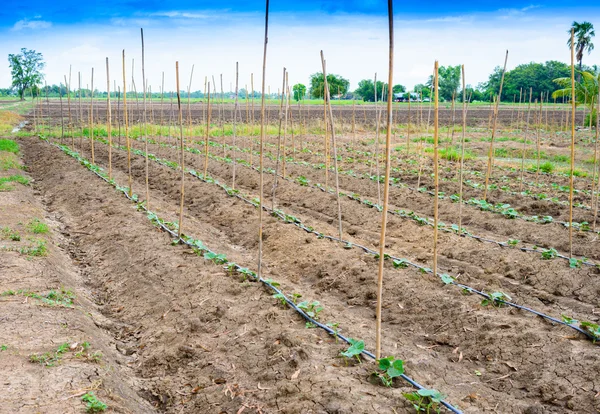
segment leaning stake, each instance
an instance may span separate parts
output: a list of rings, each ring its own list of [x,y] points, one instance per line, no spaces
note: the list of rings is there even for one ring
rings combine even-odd
[[[108,146],[108,167],[109,169],[108,174],[110,180],[112,177],[112,146],[111,113],[110,90],[109,60],[106,56],[106,64],[107,86],[107,124]]]
[[[185,171],[184,144],[182,111],[181,102],[179,79],[179,71],[178,60],[176,63],[176,83],[177,91],[178,113],[180,136],[180,145],[181,157],[180,161],[182,176],[181,175],[180,206],[179,216],[178,231],[178,238],[181,239],[182,237],[183,206],[184,204],[184,193]]]
[[[379,244],[379,258],[378,279],[377,298],[376,321],[376,358],[381,359],[381,318],[382,304],[383,282],[383,274],[385,255],[384,251],[385,245],[389,190],[390,168],[391,140],[392,120],[392,95],[393,89],[388,86],[387,113],[386,156],[383,208],[381,222],[381,232]],[[388,0],[389,41],[389,64],[388,85],[393,85],[393,59],[394,43],[393,20],[393,0]]]
[[[569,200],[570,204],[569,209],[569,246],[570,258],[572,258],[573,252],[572,253],[573,235],[573,204],[574,182],[575,145],[575,113],[576,109],[575,94],[575,83],[574,60],[574,28],[571,31],[571,106],[571,154],[570,177],[570,187]]]
[[[258,279],[261,279],[262,265],[263,225],[263,196],[264,184],[263,159],[265,132],[265,89],[266,67],[266,62],[268,38],[268,24],[269,0],[266,0],[265,25],[264,45],[263,56],[262,80],[261,103],[261,114],[260,137],[260,155],[259,166],[260,176],[259,185],[260,189],[259,200],[259,232],[258,236],[259,240],[257,275]]]

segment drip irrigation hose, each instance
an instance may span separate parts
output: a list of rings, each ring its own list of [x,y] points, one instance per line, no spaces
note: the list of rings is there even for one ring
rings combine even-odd
[[[63,145],[54,144],[43,138],[40,138],[83,163],[84,159],[88,165],[83,164],[92,172],[100,178],[117,189],[128,199],[136,204],[138,208],[157,219],[151,221],[164,231],[174,237],[177,243],[184,244],[194,249],[198,249],[196,245],[185,238],[179,237],[177,233],[164,224],[164,221],[160,220],[156,214],[147,209],[145,205],[137,201],[137,195],[133,194],[130,196],[126,190],[116,185],[115,181],[109,179],[95,169],[93,169],[87,166],[96,166],[99,170],[103,170],[86,160],[76,152]],[[340,334],[331,328],[312,318],[301,309],[279,289],[269,281],[257,276],[253,271],[250,275],[256,280],[269,288],[278,295],[285,300],[287,304],[307,321],[324,330],[329,334],[340,339],[350,345],[352,345],[350,339]],[[426,388],[405,374],[400,375],[400,377],[419,390],[427,389]],[[446,401],[443,400],[439,403],[455,414],[461,414],[463,412]],[[360,353],[374,360],[376,356],[371,352],[365,350]],[[246,269],[235,263],[235,270]],[[265,205],[263,209],[270,210]],[[215,253],[209,250],[205,248],[207,252]],[[249,201],[240,196],[242,200]]]
[[[599,339],[585,330],[573,324],[568,323],[530,308],[508,301],[502,299],[494,298],[490,295],[471,287],[457,282],[453,279],[449,282],[443,282],[446,284],[451,284],[463,289],[481,296],[493,303],[502,304],[529,312],[548,320],[571,328],[583,334],[594,343]],[[263,204],[263,209],[278,217],[285,222],[293,224],[303,230],[320,238],[328,239],[332,241],[344,243],[351,247],[355,246],[367,253],[376,256],[379,254],[365,246],[318,232],[302,223],[299,219],[295,218],[291,219],[284,213],[277,209],[274,211]],[[239,190],[232,190],[212,178],[206,179],[195,171],[188,169],[188,173],[200,180],[207,183],[213,183],[225,190],[228,194],[254,206],[258,208],[258,204],[239,194]],[[388,254],[387,256],[391,259],[413,267],[421,271],[433,275],[433,271],[427,267],[421,266],[406,259],[393,256]],[[153,156],[153,159],[160,164],[169,167],[168,165],[162,163],[160,158]],[[491,241],[502,246],[501,242]],[[327,191],[320,187],[321,191]]]

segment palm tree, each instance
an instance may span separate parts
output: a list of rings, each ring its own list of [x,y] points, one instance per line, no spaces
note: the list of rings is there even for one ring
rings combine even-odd
[[[569,35],[571,33],[571,29],[574,30],[575,44],[576,55],[576,59],[579,63],[579,70],[582,71],[582,60],[584,52],[587,51],[588,55],[594,48],[594,44],[592,43],[592,39],[595,35],[593,24],[589,22],[585,22],[579,23],[574,21],[571,28],[568,31]],[[571,37],[569,37],[567,44],[570,49],[571,45]]]
[[[584,71],[577,71],[579,79],[575,84],[575,101],[576,105],[586,105],[589,107],[590,113],[595,114],[597,101],[600,82],[600,74]],[[571,98],[571,94],[572,90],[570,77],[565,77],[552,80],[562,88],[553,92],[552,97],[555,99],[563,97]],[[595,120],[595,115],[591,115],[594,117]]]

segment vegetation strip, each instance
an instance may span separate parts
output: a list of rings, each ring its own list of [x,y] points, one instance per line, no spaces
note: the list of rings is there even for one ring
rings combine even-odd
[[[195,250],[202,252],[205,259],[210,260],[219,265],[225,265],[224,268],[230,271],[234,271],[246,276],[250,277],[271,289],[277,297],[282,299],[308,322],[323,329],[329,334],[342,340],[351,346],[355,341],[338,333],[338,330],[321,323],[310,316],[290,299],[281,290],[276,287],[278,283],[268,279],[258,278],[256,273],[233,262],[229,262],[224,255],[213,252],[200,241],[189,236],[182,236],[180,239],[178,235],[171,227],[175,227],[177,223],[167,222],[158,217],[155,213],[149,210],[145,207],[144,202],[139,203],[137,194],[128,195],[129,189],[118,185],[114,179],[109,179],[107,174],[104,173],[102,168],[90,162],[75,151],[64,145],[51,144],[62,150],[63,152],[79,161],[85,167],[126,196],[131,201],[136,203],[138,210],[144,211],[151,222],[175,238],[173,244],[184,244]],[[402,374],[399,376],[419,390],[428,390],[406,375]],[[462,412],[446,401],[439,402],[452,412],[458,414],[462,414]],[[361,353],[375,360],[374,354],[363,349]],[[43,138],[44,141],[50,142]]]
[[[596,325],[586,321],[580,322],[563,315],[558,319],[535,310],[512,302],[509,296],[501,292],[494,292],[489,294],[466,285],[456,282],[455,278],[448,274],[439,274],[441,281],[446,285],[453,285],[463,290],[483,297],[482,305],[490,303],[497,306],[505,305],[529,312],[553,322],[567,326],[583,334],[594,343],[600,339],[600,331]],[[301,220],[278,209],[273,210],[263,205],[264,211],[270,211],[273,216],[298,227],[305,231],[323,239],[328,239],[332,241],[343,243],[345,248],[357,247],[367,253],[379,257],[378,253],[365,246],[319,232],[301,222]],[[223,189],[228,195],[236,197],[258,208],[259,204],[256,199],[251,200],[246,196],[240,195],[239,190],[235,190],[209,176],[205,178],[192,169],[186,169],[188,173],[202,181],[211,184],[215,184]],[[409,260],[386,254],[384,259],[392,259],[394,268],[403,268],[411,266],[424,273],[433,274],[432,269],[417,264]],[[152,154],[148,154],[148,158],[172,169],[178,169],[179,165],[172,161],[161,159]],[[133,149],[134,154],[145,156],[144,151]],[[556,250],[552,249],[553,257],[558,257]]]
[[[551,247],[544,249],[538,249],[536,245],[532,248],[528,247],[515,247],[521,241],[510,239],[507,242],[494,240],[472,234],[464,228],[459,229],[457,224],[453,224],[449,225],[440,221],[437,228],[445,232],[456,234],[463,237],[469,237],[482,242],[491,243],[501,247],[517,248],[524,252],[539,253],[544,261],[556,258],[567,260],[571,268],[578,268],[582,265],[593,267],[600,266],[584,257],[580,258],[572,258],[560,253],[555,249]],[[401,209],[391,210],[388,213],[415,221],[418,225],[428,225],[433,227],[433,220],[429,218],[420,216],[413,211]],[[302,176],[297,177],[296,180],[279,175],[279,177],[293,183],[303,186],[310,186],[333,195],[333,191],[329,189],[325,189],[323,185],[319,183],[313,184],[309,180]],[[381,211],[381,206],[366,199],[361,199],[359,195],[355,193],[351,194],[340,192],[340,195]],[[214,160],[219,162],[232,163],[232,159],[215,155],[209,153],[209,157]],[[258,171],[258,168],[251,165],[245,160],[237,158],[236,162],[244,166]],[[149,154],[150,158],[160,163],[170,163],[172,162],[164,159],[159,160],[157,156]],[[186,147],[185,150],[191,153],[198,154],[201,152],[194,148]],[[265,168],[264,171],[274,175],[275,171],[269,168]],[[138,155],[145,156],[145,153],[134,149],[133,151]],[[113,143],[113,147],[123,150],[126,148]],[[161,143],[161,146],[174,148],[172,145]],[[223,144],[211,143],[212,145],[221,147]],[[104,143],[108,146],[108,141],[100,139]]]

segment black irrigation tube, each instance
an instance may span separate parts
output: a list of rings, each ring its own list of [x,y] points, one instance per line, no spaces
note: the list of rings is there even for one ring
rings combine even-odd
[[[258,278],[253,271],[251,275],[256,280],[262,283],[284,299],[287,304],[298,313],[307,321],[319,327],[324,330],[329,334],[342,340],[351,346],[350,338],[341,335],[331,328],[315,320],[308,315],[301,309],[279,289],[268,281],[262,278]],[[123,189],[117,186],[115,182],[108,179],[98,172],[88,167],[89,170],[124,194],[127,198],[148,214],[155,214],[150,211],[142,204],[137,201],[137,196],[131,196]],[[173,236],[178,243],[184,244],[194,249],[198,248],[195,244],[183,238],[179,238],[178,234],[165,225],[163,221],[159,219],[155,220],[150,220],[164,231]],[[83,164],[82,160],[86,160],[89,165],[94,165],[82,157],[76,152],[63,145],[54,144],[44,139],[43,140],[58,148],[67,154],[75,158]],[[403,373],[400,377],[419,390],[427,389],[426,388]],[[439,403],[455,414],[463,414],[460,410],[444,400]],[[376,361],[375,355],[371,352],[365,350],[361,352],[363,354]],[[243,267],[235,264],[237,270]]]
[[[583,334],[594,343],[599,339],[593,335],[579,327],[530,308],[506,300],[495,298],[484,292],[466,285],[459,283],[451,276],[441,274],[440,277],[445,284],[451,284],[465,290],[483,297],[495,304],[502,304],[526,311],[548,320],[571,328]],[[320,238],[328,239],[335,242],[345,243],[345,245],[351,247],[355,246],[367,253],[376,256],[379,253],[365,246],[347,241],[336,237],[323,234],[305,225],[298,219],[287,215],[280,210],[274,211],[263,205],[264,210],[278,217],[285,222],[290,223]],[[228,195],[237,197],[241,200],[258,208],[258,204],[239,194],[237,190],[233,190],[213,179],[208,180],[193,170],[188,169],[187,172],[198,179],[206,183],[215,184],[223,189]],[[413,267],[424,273],[433,274],[432,270],[408,260],[390,255],[385,255],[396,262],[402,263]],[[160,164],[169,168],[174,168],[160,161],[162,160],[153,155],[154,160]],[[443,276],[447,276],[450,278],[445,280]],[[144,152],[140,150],[135,150],[141,153]]]

